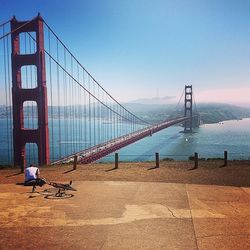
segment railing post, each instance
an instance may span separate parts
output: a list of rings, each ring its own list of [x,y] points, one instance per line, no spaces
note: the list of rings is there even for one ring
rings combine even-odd
[[[198,167],[198,154],[196,151],[194,154],[194,160],[195,162],[194,169],[197,169]]]
[[[118,153],[115,153],[115,169],[118,169],[119,158]]]
[[[76,154],[74,157],[73,168],[73,170],[76,170],[77,164],[77,158],[78,158]]]
[[[159,161],[159,153],[155,153],[156,169],[157,168],[161,167],[160,166]]]
[[[224,166],[227,166],[228,164],[228,152],[226,151],[224,151]]]

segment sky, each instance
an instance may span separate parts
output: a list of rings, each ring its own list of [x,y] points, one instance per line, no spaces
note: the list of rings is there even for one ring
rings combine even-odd
[[[0,23],[10,19],[14,14],[18,20],[27,20],[33,18],[39,11],[45,20],[53,29],[72,52],[101,85],[119,101],[124,102],[145,98],[172,96],[180,97],[185,84],[192,84],[194,91],[196,102],[250,103],[250,0],[111,0],[0,0]]]

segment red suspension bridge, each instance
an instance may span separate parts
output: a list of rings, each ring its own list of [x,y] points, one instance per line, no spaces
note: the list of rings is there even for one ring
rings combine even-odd
[[[176,111],[176,117],[157,124],[152,124],[133,114],[104,89],[76,58],[46,22],[39,15],[30,21],[17,21],[15,17],[0,25],[0,86],[1,90],[0,117],[1,134],[0,135],[1,145],[5,145],[1,153],[5,159],[5,163],[17,165],[23,168],[30,159],[37,159],[39,165],[45,165],[70,161],[76,155],[80,163],[89,163],[97,160],[119,149],[175,124],[184,123],[184,132],[192,132],[192,128],[197,122],[197,113],[193,115],[193,96],[192,85],[185,86],[185,92],[184,110],[182,116]]]

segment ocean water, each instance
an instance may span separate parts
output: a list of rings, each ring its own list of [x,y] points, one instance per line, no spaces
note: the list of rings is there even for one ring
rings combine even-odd
[[[180,133],[184,129],[179,126],[170,127],[155,134],[149,137],[145,138],[118,151],[120,161],[150,161],[154,160],[156,151],[160,154],[160,159],[171,158],[178,160],[186,160],[196,152],[203,158],[222,158],[224,150],[228,150],[228,159],[250,159],[250,118],[248,119],[227,121],[216,124],[205,124],[194,130],[194,133],[190,134]],[[62,136],[59,141],[57,130],[58,130],[58,121],[54,119],[53,139],[50,134],[50,139],[54,146],[51,150],[51,155],[53,152],[53,157],[58,158],[60,153],[63,155],[72,153],[75,150],[72,145],[71,140],[74,141],[78,140],[77,147],[77,151],[88,146],[88,138],[84,141],[80,139],[80,135],[75,134],[72,135],[72,139],[68,140]],[[11,139],[11,130],[6,129],[7,124],[5,120],[0,120],[0,164],[11,164],[13,150],[11,144],[7,143],[7,138]],[[36,163],[37,147],[33,145],[27,145],[26,150],[28,151],[27,158],[27,162],[28,164],[32,162]],[[99,162],[108,162],[114,160],[114,154],[101,159]],[[61,120],[61,128],[64,132],[64,124]],[[59,152],[59,145],[61,145],[61,152]],[[104,126],[112,126],[108,124],[104,124]],[[123,129],[127,129],[125,125]],[[88,130],[86,134],[89,134]]]

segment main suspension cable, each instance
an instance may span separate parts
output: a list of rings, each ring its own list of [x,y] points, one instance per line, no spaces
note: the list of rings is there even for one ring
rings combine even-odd
[[[129,113],[134,116],[143,123],[145,124],[152,125],[149,122],[145,121],[140,118],[136,116],[128,110],[122,105],[110,94],[102,87],[99,83],[86,69],[77,59],[67,47],[56,34],[48,24],[43,20],[44,23],[47,27],[53,34],[56,38],[67,51],[82,68],[89,76],[104,92],[116,103],[124,109]]]
[[[17,28],[13,30],[12,30],[9,32],[0,37],[0,41],[1,40],[6,37],[12,34],[13,33],[14,33],[20,29],[21,29],[36,19],[36,17],[32,19],[31,20],[26,22]]]
[[[92,97],[96,100],[98,101],[112,112],[117,114],[115,110],[108,106],[96,97],[88,90],[79,82],[78,82],[76,78],[71,75],[73,74],[71,74],[65,69],[63,67],[53,56],[44,49],[44,51],[57,65],[58,66],[75,82],[79,85]],[[151,125],[151,124],[147,122],[136,116],[125,108],[120,104],[109,94],[100,86],[105,92],[109,96],[120,106],[128,112],[126,113],[128,113],[134,117],[138,120],[142,122],[142,124],[146,124]],[[28,33],[32,38],[35,42],[37,40],[28,32]],[[92,76],[89,74],[88,75],[90,79],[94,80]],[[124,119],[129,121],[130,120],[126,117],[123,117]],[[74,57],[70,52],[70,56],[71,55],[73,59]],[[122,117],[119,113],[118,115],[121,117]],[[66,46],[65,49],[67,50]],[[88,73],[87,70],[86,72]],[[99,84],[98,85],[99,87]]]

